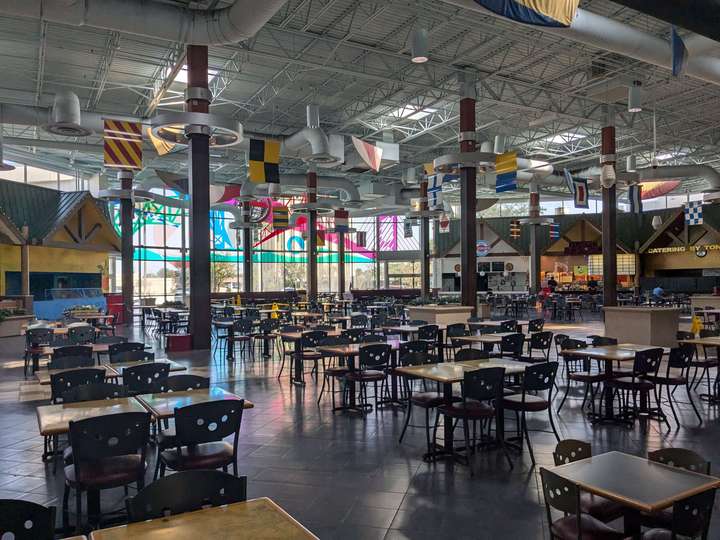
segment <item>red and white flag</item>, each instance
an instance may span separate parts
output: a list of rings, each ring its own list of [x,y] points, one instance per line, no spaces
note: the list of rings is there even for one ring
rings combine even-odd
[[[376,172],[379,172],[383,149],[353,136],[352,141],[355,148],[361,158],[370,168]]]

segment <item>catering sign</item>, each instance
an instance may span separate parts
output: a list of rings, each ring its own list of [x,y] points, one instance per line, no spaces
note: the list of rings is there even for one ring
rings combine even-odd
[[[647,254],[664,254],[675,253],[696,252],[700,251],[704,252],[713,251],[720,251],[720,244],[704,244],[706,245],[684,246],[673,246],[667,247],[651,248],[646,251]]]

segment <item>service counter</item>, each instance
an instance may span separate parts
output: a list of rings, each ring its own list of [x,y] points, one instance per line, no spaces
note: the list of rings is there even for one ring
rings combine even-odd
[[[410,320],[425,320],[428,324],[447,325],[457,323],[467,323],[468,318],[472,315],[473,308],[468,306],[456,305],[443,305],[429,304],[420,306],[408,306],[408,315]]]
[[[620,343],[630,343],[663,347],[677,347],[676,336],[679,326],[680,309],[676,308],[630,306],[617,307],[603,307],[605,322],[605,336],[617,338]]]

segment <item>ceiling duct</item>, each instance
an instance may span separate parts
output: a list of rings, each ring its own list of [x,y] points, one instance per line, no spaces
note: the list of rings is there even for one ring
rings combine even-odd
[[[672,69],[672,60],[667,40],[643,31],[638,28],[592,12],[578,8],[574,19],[568,28],[530,26],[534,30],[538,30],[571,40],[595,47],[601,50],[613,52],[670,70]],[[685,74],[710,83],[720,85],[720,59],[715,56],[688,53]],[[472,11],[499,18],[510,20],[482,7],[474,0],[442,0],[443,2]],[[659,3],[653,2],[653,6]]]
[[[215,45],[234,44],[254,36],[277,11],[285,4],[287,0],[236,0],[231,6],[209,10],[196,10],[164,3],[139,0],[1,0],[0,5],[0,14],[40,19],[44,21],[79,27],[87,26],[175,42],[202,45]]]
[[[70,91],[60,91],[55,94],[54,101],[48,124],[42,127],[49,132],[58,135],[72,137],[83,137],[91,134],[91,130],[82,126],[82,118],[79,99],[77,95]]]

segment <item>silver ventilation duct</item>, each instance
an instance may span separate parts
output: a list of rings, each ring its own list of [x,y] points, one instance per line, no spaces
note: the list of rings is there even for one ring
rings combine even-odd
[[[599,49],[613,52],[670,70],[672,69],[672,61],[669,44],[666,40],[643,31],[638,28],[583,9],[577,9],[576,16],[569,28],[532,26],[533,29],[549,33],[559,37],[590,45]],[[707,54],[694,54],[688,46],[689,53],[685,73],[690,76],[714,84],[720,84],[720,58]],[[443,2],[473,11],[509,20],[480,6],[475,0],[442,0]]]
[[[151,2],[144,0],[1,0],[0,5],[0,14],[32,18],[76,27],[87,26],[175,42],[202,45],[219,45],[236,43],[254,36],[275,13],[285,4],[287,0],[237,0],[229,7],[211,10],[195,10],[159,2]]]
[[[48,124],[42,127],[49,132],[58,135],[72,137],[80,137],[90,135],[92,131],[82,125],[82,118],[79,99],[75,93],[65,90],[55,94],[53,106],[51,110],[50,120]]]

